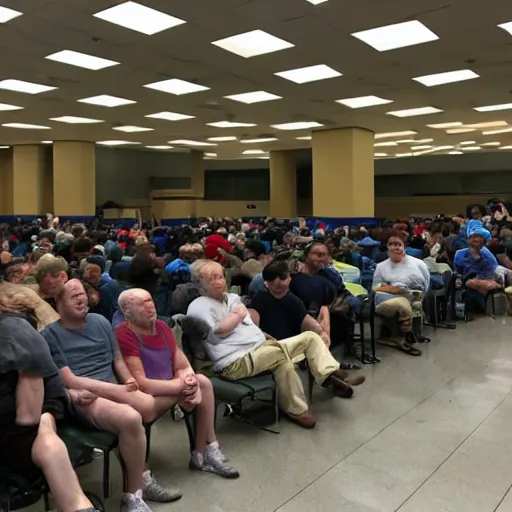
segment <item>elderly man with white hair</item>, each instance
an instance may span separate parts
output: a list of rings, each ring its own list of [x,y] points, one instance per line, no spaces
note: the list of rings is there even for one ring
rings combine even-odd
[[[204,375],[195,373],[185,355],[177,345],[172,332],[165,322],[158,320],[155,305],[150,294],[142,289],[128,289],[119,295],[119,306],[126,320],[118,326],[115,331],[121,353],[130,372],[135,379],[140,390],[155,397],[167,397],[187,410],[196,410],[196,427],[195,448],[191,455],[189,466],[192,469],[210,472],[226,478],[238,478],[239,474],[220,450],[216,437],[214,426],[215,412],[215,399],[211,381]]]
[[[305,332],[297,336],[283,340],[267,339],[262,331],[254,323],[239,296],[227,292],[224,270],[217,262],[200,260],[191,266],[192,279],[200,282],[205,290],[205,295],[195,299],[188,308],[187,315],[203,320],[210,328],[207,340],[208,353],[214,364],[214,370],[231,379],[239,379],[253,376],[268,370],[273,370],[276,378],[278,398],[281,407],[289,418],[303,428],[314,428],[316,419],[309,413],[303,387],[295,369],[294,361],[306,357],[317,385],[332,386],[335,396],[347,398],[353,395],[352,387],[344,381],[346,374],[340,371],[340,365],[332,356],[321,337],[313,332]]]

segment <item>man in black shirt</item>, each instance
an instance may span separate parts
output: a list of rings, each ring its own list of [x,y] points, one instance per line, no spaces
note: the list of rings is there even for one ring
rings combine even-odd
[[[281,261],[275,261],[265,267],[262,274],[267,290],[263,292],[258,292],[252,300],[249,306],[249,312],[253,321],[264,332],[278,340],[282,340],[296,336],[305,331],[313,331],[321,337],[328,348],[330,344],[330,338],[319,323],[309,314],[303,302],[289,290],[291,279],[287,262]],[[361,384],[365,380],[364,376],[358,375],[351,376],[343,371],[344,380],[349,384],[354,385]]]
[[[65,445],[56,433],[56,420],[60,420],[66,415],[67,397],[56,367],[44,338],[38,333],[22,315],[8,312],[0,312],[0,464],[25,472],[39,468],[43,473],[58,507],[62,512],[93,511],[94,507],[82,492],[78,479],[74,471]],[[77,392],[74,400],[81,403],[88,398]]]

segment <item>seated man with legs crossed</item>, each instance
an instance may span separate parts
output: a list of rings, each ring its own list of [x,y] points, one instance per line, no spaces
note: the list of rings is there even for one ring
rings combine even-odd
[[[67,399],[65,391],[47,345],[41,336],[22,315],[4,310],[4,304],[0,304],[0,409],[0,464],[31,477],[33,469],[39,468],[45,476],[50,491],[59,510],[63,512],[92,512],[94,507],[82,491],[77,477],[71,464],[66,446],[58,436],[56,430],[56,422],[64,419],[67,414]]]
[[[195,423],[196,427],[195,448],[189,464],[190,468],[214,473],[226,478],[238,478],[239,474],[222,453],[217,442],[214,428],[215,400],[211,381],[204,375],[195,373],[185,355],[177,346],[172,331],[165,322],[158,320],[155,305],[150,294],[142,289],[131,289],[122,292],[119,298],[119,306],[126,320],[116,328],[115,332],[121,352],[130,371],[142,391],[156,397],[167,397],[187,410],[196,410]]]
[[[330,346],[329,336],[323,329],[319,322],[309,315],[303,302],[289,290],[291,279],[288,263],[284,261],[274,261],[264,268],[262,275],[267,291],[258,292],[249,305],[249,312],[253,321],[257,325],[267,334],[278,340],[289,338],[297,336],[303,332],[310,331],[317,333],[325,343],[326,347]],[[351,375],[341,370],[338,375],[342,377],[344,381],[353,386],[364,382],[365,377],[361,375]]]
[[[228,293],[223,268],[218,263],[211,261],[206,262],[198,261],[191,266],[192,279],[201,283],[205,291],[205,295],[194,300],[190,305],[187,312],[189,316],[201,319],[209,325],[210,329],[207,339],[207,351],[214,364],[214,370],[221,373],[224,377],[236,380],[256,375],[268,370],[274,370],[280,407],[292,421],[305,428],[314,428],[316,419],[308,412],[308,406],[300,378],[296,372],[294,360],[302,356],[306,358],[316,382],[320,385],[332,385],[335,396],[346,397],[353,395],[353,389],[344,381],[345,373],[339,371],[339,363],[333,358],[321,337],[313,332],[305,332],[297,336],[283,340],[265,339],[265,335],[254,323],[238,295]]]
[[[114,433],[119,437],[119,447],[127,472],[127,491],[123,496],[123,510],[133,512],[146,512],[150,510],[145,501],[169,502],[181,498],[180,492],[163,489],[145,466],[146,440],[143,422],[155,420],[172,405],[173,401],[166,397],[155,398],[139,391],[137,383],[128,370],[120,353],[114,333],[108,321],[100,315],[88,313],[87,295],[79,280],[73,279],[65,283],[63,292],[57,299],[57,309],[60,315],[60,320],[49,325],[42,332],[48,343],[64,384],[70,390],[81,390],[81,400],[75,404],[77,414],[86,424]]]

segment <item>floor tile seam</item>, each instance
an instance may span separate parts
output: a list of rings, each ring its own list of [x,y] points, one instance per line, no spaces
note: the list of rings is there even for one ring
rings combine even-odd
[[[399,512],[402,507],[430,480],[444,465],[447,461],[451,459],[457,452],[460,447],[477,431],[502,404],[508,397],[512,395],[512,391],[510,391],[496,406],[457,446],[449,455],[446,459],[442,461],[439,465],[423,482],[423,483],[416,488],[413,493],[409,495],[407,499],[400,505],[398,507],[394,512]],[[507,493],[506,492],[501,501],[503,500]]]
[[[500,501],[497,505],[493,512],[497,512],[500,507],[503,503],[509,493],[512,492],[512,485],[511,485]]]
[[[452,382],[458,377],[453,377],[435,389],[428,395],[426,397],[399,416],[390,423],[386,425],[380,430],[368,439],[360,444],[347,454],[328,468],[297,492],[272,511],[276,512],[312,485],[330,471],[357,451],[393,425],[416,408],[425,402],[438,392],[438,391]]]

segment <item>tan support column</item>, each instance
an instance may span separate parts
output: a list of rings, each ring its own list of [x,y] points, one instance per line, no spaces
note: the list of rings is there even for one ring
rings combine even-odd
[[[314,217],[345,218],[374,218],[374,133],[368,130],[359,128],[344,128],[313,132],[312,137],[313,169],[313,213]]]
[[[0,150],[0,215],[13,215],[13,148]]]
[[[53,198],[55,215],[66,217],[85,217],[94,216],[96,207],[95,194],[95,143],[91,142],[69,141],[55,141],[53,145]]]
[[[43,184],[45,164],[44,151],[44,147],[40,145],[18,145],[13,147],[13,214],[18,216],[31,215],[38,215],[42,213]]]
[[[294,151],[270,151],[269,157],[270,171],[270,203],[269,212],[270,216],[278,218],[291,218],[297,216],[296,168]]]

